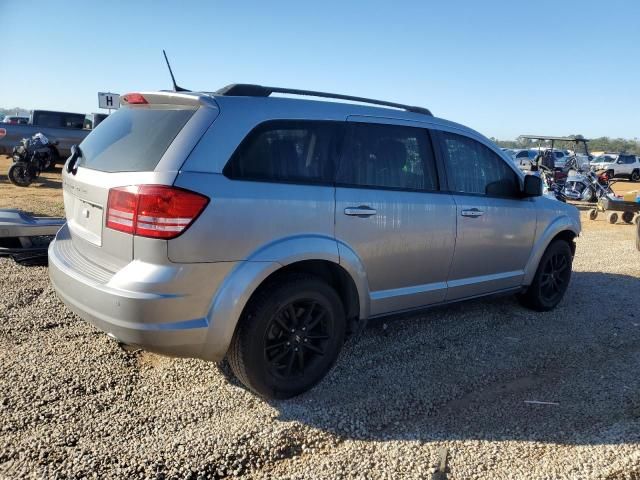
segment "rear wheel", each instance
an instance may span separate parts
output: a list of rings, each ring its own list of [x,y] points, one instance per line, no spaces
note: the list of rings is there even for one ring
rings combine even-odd
[[[589,210],[589,218],[590,220],[594,220],[597,218],[598,214],[598,212],[596,208]]]
[[[631,175],[630,177],[631,181],[637,182],[640,181],[640,170],[634,170]]]
[[[17,162],[12,164],[9,168],[8,173],[8,177],[11,182],[12,183],[17,186],[25,187],[29,186],[33,182],[33,178],[29,171],[28,166],[23,162]]]
[[[632,224],[633,223],[634,213],[630,211],[624,211],[621,216],[623,221],[628,224]]]
[[[50,154],[48,159],[43,166],[43,170],[46,171],[54,171],[56,166],[59,161],[59,155],[57,151],[55,149],[51,148],[50,150]]]
[[[610,224],[615,224],[618,220],[618,214],[615,212],[610,212],[607,216],[607,220],[608,220]]]
[[[518,298],[523,305],[537,311],[549,311],[556,307],[563,297],[568,287],[571,276],[572,262],[572,253],[570,245],[564,240],[554,240],[549,246],[542,257],[532,283],[525,292],[519,295]]]
[[[339,297],[331,287],[321,280],[309,275],[296,274],[284,277],[265,286],[250,302],[235,332],[227,357],[232,370],[238,379],[248,388],[263,397],[283,399],[293,397],[310,389],[324,377],[336,360],[343,343],[345,334],[345,313]]]

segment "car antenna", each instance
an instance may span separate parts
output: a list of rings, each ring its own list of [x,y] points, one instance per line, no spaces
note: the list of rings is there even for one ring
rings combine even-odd
[[[176,81],[169,62],[168,58],[164,49],[163,48],[163,53],[173,84],[173,90],[176,92],[189,92],[190,90],[181,87],[177,85]]]

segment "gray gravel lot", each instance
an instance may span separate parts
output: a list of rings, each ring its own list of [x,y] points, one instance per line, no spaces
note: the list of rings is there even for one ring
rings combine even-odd
[[[601,220],[585,223],[586,231],[579,240],[571,288],[558,310],[543,315],[527,311],[510,298],[477,301],[372,325],[357,342],[351,341],[328,378],[309,393],[293,400],[266,403],[225,378],[224,369],[202,361],[165,358],[143,352],[125,352],[103,334],[68,312],[50,288],[45,267],[21,267],[0,259],[0,478],[214,478],[232,476],[251,478],[430,478],[442,447],[449,448],[451,479],[491,478],[554,479],[640,479],[640,253],[635,250],[630,225],[608,226]],[[528,404],[525,400],[556,402],[550,405]]]

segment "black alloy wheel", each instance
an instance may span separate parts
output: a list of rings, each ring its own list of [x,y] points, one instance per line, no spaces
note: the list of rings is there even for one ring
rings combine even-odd
[[[550,256],[543,267],[540,280],[541,293],[544,300],[549,303],[556,303],[566,290],[571,274],[571,266],[565,255],[561,251]]]
[[[532,282],[523,293],[518,295],[519,301],[526,307],[538,311],[549,311],[556,307],[562,299],[568,288],[571,277],[572,269],[573,252],[570,243],[565,240],[557,239],[551,243],[543,255],[540,261]]]
[[[325,354],[328,339],[332,333],[333,326],[326,307],[311,299],[300,299],[283,306],[273,317],[269,323],[265,334],[264,349],[265,361],[269,364],[272,375],[285,379],[303,376],[306,369],[312,369]]]
[[[322,279],[309,274],[295,273],[282,276],[271,281],[259,289],[249,302],[238,325],[227,354],[227,358],[234,374],[244,385],[257,394],[270,399],[285,399],[301,394],[316,385],[328,372],[334,364],[343,345],[346,328],[345,311],[341,300],[336,291]]]

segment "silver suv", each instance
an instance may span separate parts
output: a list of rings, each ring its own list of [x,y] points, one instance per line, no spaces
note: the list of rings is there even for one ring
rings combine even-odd
[[[163,92],[125,94],[121,108],[100,124],[71,155],[62,174],[67,222],[49,248],[50,278],[59,296],[74,312],[120,342],[163,354],[219,361],[226,357],[235,375],[250,389],[267,398],[287,398],[308,390],[322,378],[335,362],[346,336],[363,328],[367,319],[498,293],[516,293],[525,306],[538,310],[551,310],[561,301],[570,280],[575,238],[581,230],[576,208],[541,196],[541,178],[522,174],[495,144],[469,128],[434,117],[427,109],[339,95],[247,85],[232,85],[215,93]],[[273,92],[356,100],[394,108],[270,96]]]

